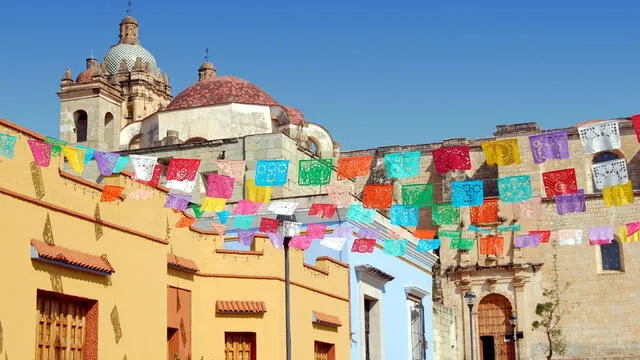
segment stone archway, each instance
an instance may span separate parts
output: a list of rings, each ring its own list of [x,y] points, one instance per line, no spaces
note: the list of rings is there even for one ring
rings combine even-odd
[[[514,360],[515,356],[514,347],[512,342],[506,343],[504,339],[505,334],[512,331],[509,319],[512,312],[512,306],[509,300],[503,295],[493,293],[484,297],[479,303],[477,319],[478,323],[478,342],[480,357],[481,360]]]

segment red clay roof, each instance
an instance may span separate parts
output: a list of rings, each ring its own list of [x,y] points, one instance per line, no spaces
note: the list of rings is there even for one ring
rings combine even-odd
[[[289,118],[289,122],[292,124],[298,125],[302,124],[306,121],[305,120],[304,116],[301,111],[293,107],[289,106],[281,105],[283,107],[287,114]]]
[[[111,265],[106,259],[99,256],[93,255],[59,246],[51,245],[39,240],[32,239],[31,244],[37,252],[40,258],[51,260],[93,270],[111,274],[115,271]]]
[[[94,70],[91,68],[89,68],[80,73],[77,77],[76,80],[77,83],[84,83],[92,81],[92,78],[94,74]]]
[[[169,267],[175,268],[179,270],[196,273],[199,269],[194,261],[181,257],[171,254],[167,254],[167,262]]]
[[[169,104],[166,109],[171,110],[183,109],[204,106],[210,106],[234,103],[260,105],[274,106],[278,104],[271,96],[255,85],[245,80],[236,77],[228,76],[217,76],[212,79],[199,81],[193,84],[178,94]]]
[[[339,318],[335,316],[330,315],[315,311],[312,312],[313,316],[313,322],[329,326],[338,327],[342,326],[342,324]]]
[[[266,313],[266,304],[262,301],[244,301],[222,300],[216,301],[216,306],[217,312],[230,313]]]

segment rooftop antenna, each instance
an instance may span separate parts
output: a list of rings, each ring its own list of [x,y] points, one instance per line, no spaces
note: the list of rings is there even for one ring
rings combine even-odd
[[[128,0],[128,3],[127,16],[131,16],[132,2],[131,0]]]
[[[207,48],[205,48],[205,56],[204,58],[206,62],[209,62],[209,49]]]

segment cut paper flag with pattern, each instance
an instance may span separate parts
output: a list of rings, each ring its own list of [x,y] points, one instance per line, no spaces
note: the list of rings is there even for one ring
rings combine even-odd
[[[416,250],[419,252],[426,252],[431,251],[437,249],[439,249],[441,245],[441,241],[440,239],[428,240],[424,239],[420,239],[417,243]]]
[[[287,221],[283,221],[282,224],[282,230],[284,235],[287,236],[292,236],[300,234],[300,228],[302,224],[299,222]]]
[[[231,215],[231,212],[226,210],[224,210],[216,213],[218,218],[222,224],[226,224],[230,215]]]
[[[480,228],[474,225],[469,225],[467,228],[467,230],[473,232],[477,232],[485,234],[490,234],[492,231],[488,229],[486,229]]]
[[[626,223],[625,225],[626,229],[627,232],[626,232],[629,236],[633,235],[639,231],[640,231],[640,221],[637,221],[635,222]]]
[[[630,235],[627,231],[627,227],[625,226],[621,226],[619,227],[620,237],[620,241],[623,242],[636,242],[640,241],[640,232],[636,232]]]
[[[483,184],[482,180],[470,180],[466,181],[456,181],[451,184],[451,199],[452,205],[457,207],[470,206],[479,206],[483,204],[484,196]]]
[[[67,145],[67,141],[60,140],[50,137],[46,137],[44,141],[50,144],[51,144],[51,155],[52,157],[56,157],[60,154],[62,150],[62,146]],[[0,145],[0,149],[4,146]]]
[[[166,181],[165,186],[169,189],[176,190],[188,193],[192,192],[196,184],[197,180],[197,178],[193,180],[185,180],[181,181],[175,180],[170,180]]]
[[[348,185],[336,184],[332,184],[330,185],[326,185],[325,187],[328,196],[330,200],[335,206],[340,207],[349,207],[352,201],[352,197],[350,193],[352,187]]]
[[[86,150],[75,147],[69,146],[63,146],[62,151],[72,170],[78,174],[82,174],[85,165],[84,160],[86,154]]]
[[[479,239],[479,246],[480,254],[487,255],[502,255],[504,252],[504,238],[497,236],[487,236]]]
[[[216,234],[220,235],[224,235],[226,232],[226,226],[222,224],[210,223],[210,225],[213,229]]]
[[[592,167],[593,178],[596,189],[602,190],[605,187],[625,184],[629,181],[626,160],[624,159],[615,159],[613,160],[593,164]]]
[[[115,167],[114,165],[113,173],[118,173],[122,172],[129,163],[130,162],[130,158],[125,156],[120,156],[116,163]]]
[[[150,198],[154,193],[153,191],[144,189],[136,189],[127,195],[126,199],[129,200],[146,200]]]
[[[377,239],[379,235],[379,231],[377,229],[373,228],[362,228],[358,231],[357,236],[359,238]]]
[[[418,208],[406,208],[402,205],[392,205],[390,212],[390,220],[392,225],[405,226],[418,226],[419,215]]]
[[[120,157],[121,154],[98,151],[94,151],[94,157],[96,162],[99,170],[102,176],[111,176],[116,165]]]
[[[186,216],[182,216],[179,220],[175,225],[176,228],[188,228],[193,225],[196,221],[198,219],[192,218],[190,218]]]
[[[541,196],[535,196],[530,199],[526,201],[518,203],[513,203],[513,211],[515,219],[520,219],[527,218],[536,219],[540,218],[541,214]]]
[[[30,148],[35,162],[37,166],[44,167],[48,167],[50,163],[51,157],[51,144],[30,139],[27,139]]]
[[[246,200],[257,202],[266,203],[270,202],[271,197],[272,193],[272,187],[268,186],[256,186],[253,179],[246,179],[245,186],[245,196]]]
[[[497,230],[500,232],[519,232],[521,229],[521,225],[519,224],[512,224],[510,225],[504,225],[498,226]]]
[[[234,227],[238,229],[250,229],[252,226],[253,221],[255,217],[254,215],[238,215],[234,217],[233,226]]]
[[[408,240],[385,240],[383,248],[383,252],[388,255],[393,256],[404,256],[406,253],[408,244]]]
[[[363,205],[365,208],[382,209],[386,209],[390,208],[392,203],[393,197],[393,185],[384,185],[366,184],[363,189]]]
[[[375,210],[371,209],[365,209],[362,205],[358,204],[353,204],[349,206],[346,215],[347,219],[363,223],[372,223],[375,215]]]
[[[506,166],[521,163],[519,148],[517,139],[502,139],[493,141],[486,142],[481,145],[488,165],[495,165]]]
[[[181,194],[173,193],[168,193],[164,206],[166,208],[170,208],[175,210],[184,211],[187,207],[191,199],[192,195]]]
[[[124,190],[124,187],[117,186],[111,185],[104,185],[104,187],[101,196],[100,202],[112,202],[118,200]]]
[[[614,237],[613,230],[613,225],[607,225],[605,226],[593,227],[589,229],[589,241],[590,245],[603,245],[610,244]]]
[[[432,155],[435,166],[438,173],[446,173],[453,170],[471,170],[471,164],[468,146],[454,146],[452,147],[446,147],[432,150]]]
[[[320,245],[336,251],[342,251],[342,250],[347,239],[343,237],[331,236],[327,236],[320,241]]]
[[[537,247],[540,243],[540,235],[536,234],[527,234],[525,235],[519,235],[515,236],[514,241],[514,247],[518,248],[531,247]]]
[[[403,184],[401,188],[402,198],[403,205],[410,207],[425,207],[432,206],[434,202],[433,199],[433,184],[426,183],[424,184]]]
[[[630,181],[625,184],[618,185],[609,187],[605,187],[602,191],[603,196],[606,207],[617,206],[621,206],[633,203],[634,199],[633,189],[631,181]]]
[[[157,157],[138,155],[129,155],[130,159],[137,179],[144,181],[150,181],[153,175],[153,171],[157,162]]]
[[[420,166],[421,152],[417,151],[415,152],[409,152],[389,153],[384,155],[384,162],[387,178],[406,178],[418,176],[420,173]]]
[[[258,160],[256,165],[255,176],[255,186],[281,186],[286,185],[288,177],[289,160]]]
[[[351,251],[357,253],[373,253],[375,247],[376,241],[375,239],[356,238],[358,239],[355,239],[352,246]]]
[[[521,202],[531,199],[532,195],[531,179],[529,175],[519,175],[517,176],[513,176],[498,178],[497,183],[500,201],[512,203]]]
[[[213,174],[209,174],[207,178],[207,182],[206,193],[207,197],[228,199],[232,197],[235,182],[234,178],[225,175]]]
[[[279,249],[283,248],[284,239],[284,235],[279,234],[275,233],[267,233],[267,235],[272,245],[275,249]]]
[[[451,238],[450,248],[452,249],[465,250],[471,250],[473,247],[475,242],[474,239],[470,238],[459,238],[455,239]]]
[[[550,240],[551,235],[551,231],[549,230],[537,230],[535,231],[528,231],[529,235],[539,235],[540,237],[540,243],[548,243]]]
[[[186,181],[184,180],[192,181],[196,178],[200,164],[201,160],[200,159],[178,158],[175,157],[171,158],[167,169],[166,178],[167,180]]]
[[[201,211],[206,212],[219,212],[223,210],[227,200],[227,199],[222,198],[206,197],[202,200],[200,207]]]
[[[413,231],[413,235],[418,239],[434,239],[437,233],[437,230],[421,229],[417,229]]]
[[[583,147],[587,153],[592,154],[603,151],[620,148],[621,144],[618,121],[614,120],[610,121],[604,121],[585,126],[578,127],[578,130]]]
[[[575,170],[574,168],[545,172],[542,175],[546,195],[548,198],[552,198],[557,195],[577,193],[578,189]]]
[[[460,209],[454,206],[449,203],[439,203],[433,205],[432,210],[432,219],[434,225],[460,225]]]
[[[489,224],[498,222],[498,199],[486,199],[482,205],[478,206],[472,206],[470,209],[470,220],[472,224]]]
[[[585,194],[583,189],[579,189],[577,193],[573,194],[569,194],[559,195],[555,196],[556,207],[558,215],[564,215],[570,213],[585,212],[586,210]]]
[[[636,115],[631,116],[632,125],[634,129],[638,142],[640,142],[640,114],[636,114]]]
[[[366,176],[370,173],[373,157],[373,156],[357,156],[353,157],[342,157],[337,160],[337,180],[352,179],[357,177]]]
[[[307,236],[308,236],[312,239],[323,239],[325,236],[327,225],[325,224],[321,224],[313,223],[307,225]]]
[[[233,209],[233,214],[246,215],[255,215],[258,211],[262,205],[262,203],[258,203],[246,200],[240,200]]]
[[[191,204],[190,208],[191,208],[194,214],[195,218],[200,219],[204,212],[201,210],[201,206],[197,204]]]
[[[332,159],[310,159],[308,160],[299,160],[298,185],[302,186],[323,185],[329,184],[331,179],[332,167]]]
[[[153,171],[152,177],[149,181],[145,181],[138,179],[135,173],[132,174],[132,179],[142,184],[154,187],[158,186],[162,172],[163,172],[163,166],[159,164],[156,164]],[[114,172],[115,174],[115,169]]]
[[[86,150],[85,151],[84,163],[85,165],[88,163],[94,158],[94,154],[95,150],[92,148],[81,145],[75,144],[74,146],[78,148]]]
[[[254,240],[254,239],[256,232],[255,230],[250,230],[238,229],[237,231],[238,241],[243,245],[247,246],[251,246]]]
[[[569,151],[568,134],[566,130],[560,130],[531,136],[529,138],[533,160],[535,164],[540,164],[551,159],[568,159],[570,155]]]
[[[286,201],[273,201],[269,203],[268,210],[269,211],[279,215],[292,215],[295,211],[298,205],[298,202]]]
[[[289,244],[290,247],[296,248],[302,250],[308,250],[312,242],[312,238],[306,235],[296,235],[294,236],[293,236]]]
[[[218,167],[220,174],[228,176],[234,179],[238,184],[242,184],[244,180],[245,171],[246,167],[246,162],[243,160],[217,160],[216,164]]]
[[[280,221],[276,219],[263,217],[260,221],[259,230],[260,231],[264,233],[277,233],[279,225],[280,225]]]
[[[317,216],[323,218],[334,218],[337,208],[334,204],[323,204],[315,203],[317,204],[312,204],[307,215],[312,216]]]
[[[578,245],[582,243],[582,230],[578,229],[564,229],[558,231],[558,240],[560,245],[566,245],[570,246],[574,245]]]

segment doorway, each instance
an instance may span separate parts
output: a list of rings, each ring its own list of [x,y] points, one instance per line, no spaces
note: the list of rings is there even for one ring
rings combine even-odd
[[[486,296],[481,300],[478,309],[478,323],[480,342],[481,360],[515,360],[515,356],[514,347],[512,342],[504,342],[505,334],[512,331],[509,319],[512,307],[510,301],[502,295],[493,293]]]

